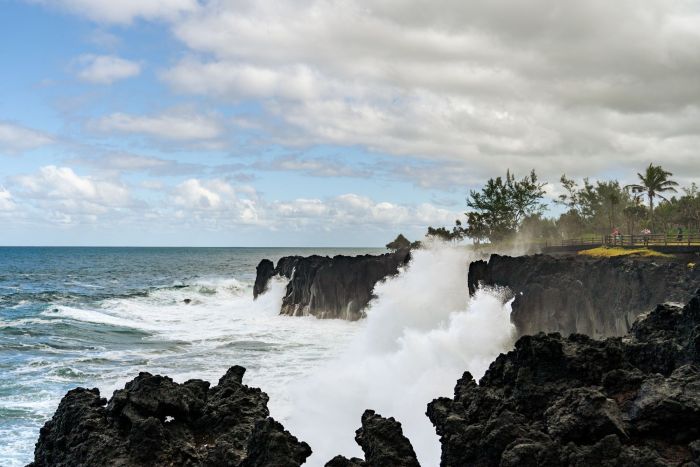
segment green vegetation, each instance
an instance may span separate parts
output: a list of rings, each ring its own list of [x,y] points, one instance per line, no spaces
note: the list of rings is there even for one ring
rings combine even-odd
[[[644,248],[636,248],[638,249],[615,247],[599,247],[578,252],[579,255],[604,258],[624,256],[660,257],[667,257],[671,256],[656,251]]]
[[[386,244],[386,248],[392,251],[397,251],[401,249],[408,248],[415,248],[420,246],[421,241],[410,242],[403,234],[399,234],[391,243]]]
[[[661,193],[672,191],[673,193],[678,191],[674,188],[678,183],[668,179],[673,174],[667,171],[660,166],[655,166],[651,163],[647,168],[644,174],[638,173],[641,184],[635,184],[627,186],[632,189],[633,193],[645,193],[649,201],[649,211],[650,223],[653,230],[654,224],[654,198],[658,196],[665,201],[666,199]]]
[[[584,238],[599,239],[616,229],[622,234],[640,235],[642,229],[649,229],[652,234],[677,234],[679,228],[684,237],[690,233],[697,234],[700,230],[700,193],[696,184],[682,189],[683,195],[668,197],[668,193],[677,193],[677,183],[670,178],[674,175],[660,166],[650,164],[643,173],[638,173],[639,183],[623,186],[616,180],[602,180],[592,181],[587,178],[577,181],[562,174],[560,180],[560,193],[553,202],[565,209],[558,217],[547,217],[545,213],[549,207],[543,202],[547,182],[540,182],[534,170],[521,180],[509,171],[502,177],[490,178],[481,190],[471,190],[467,199],[466,224],[458,220],[451,230],[445,227],[429,227],[427,235],[453,241],[468,237],[478,244],[482,242],[505,243],[517,241],[554,241]]]

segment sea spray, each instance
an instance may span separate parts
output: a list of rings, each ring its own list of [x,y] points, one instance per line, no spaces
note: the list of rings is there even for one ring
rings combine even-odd
[[[290,408],[285,424],[290,431],[311,445],[314,453],[307,463],[312,466],[320,466],[337,454],[362,455],[353,438],[364,409],[372,409],[387,417],[392,416],[401,422],[423,465],[439,465],[440,448],[434,429],[425,415],[426,404],[437,396],[450,396],[457,379],[467,370],[477,377],[481,376],[495,357],[513,346],[514,328],[510,321],[510,306],[497,290],[481,290],[470,300],[467,289],[468,254],[465,249],[447,245],[434,245],[426,249],[414,251],[411,263],[397,276],[379,284],[375,290],[377,297],[371,304],[359,334],[341,355],[291,387]],[[275,399],[271,403],[274,415]]]
[[[286,281],[274,282],[267,293],[253,302],[252,289],[256,266],[262,258],[278,259],[290,255],[350,255],[379,253],[375,250],[192,248],[0,248],[0,289],[0,404],[0,464],[9,467],[23,466],[30,462],[40,428],[51,416],[67,391],[76,387],[97,387],[106,398],[142,371],[167,375],[179,382],[198,377],[215,383],[230,366],[237,364],[246,367],[245,383],[263,389],[281,407],[272,414],[283,421],[289,405],[289,385],[312,372],[314,368],[336,357],[360,329],[361,324],[344,321],[278,316]]]

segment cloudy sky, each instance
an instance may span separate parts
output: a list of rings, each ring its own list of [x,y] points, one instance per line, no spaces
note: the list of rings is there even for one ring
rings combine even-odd
[[[630,180],[649,162],[661,162],[682,184],[700,178],[700,3],[688,0],[442,0],[289,0],[0,0],[0,244],[171,245],[308,245],[363,246],[382,245],[400,231],[416,239],[428,225],[450,225],[463,210],[466,192],[509,168],[521,175],[535,167],[543,180],[556,182],[561,174]]]

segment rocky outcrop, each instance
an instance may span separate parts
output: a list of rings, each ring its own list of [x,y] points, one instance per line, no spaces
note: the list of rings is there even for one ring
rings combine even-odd
[[[362,449],[365,455],[365,460],[357,458],[348,459],[339,455],[327,463],[325,467],[381,467],[385,466],[406,467],[420,467],[411,443],[403,434],[401,424],[392,417],[387,419],[371,410],[366,410],[362,416],[361,427],[356,432],[355,439]]]
[[[190,380],[180,385],[167,377],[142,372],[121,390],[117,390],[109,401],[101,397],[98,389],[77,388],[68,392],[61,401],[53,417],[41,430],[35,450],[35,459],[31,466],[141,466],[164,465],[263,467],[268,466],[292,467],[301,465],[311,453],[309,445],[299,441],[268,415],[267,396],[262,390],[241,384],[245,368],[233,366],[212,389],[207,381]]]
[[[275,270],[274,263],[268,259],[263,259],[256,268],[256,278],[253,289],[254,298],[256,298],[261,294],[265,292],[270,279],[274,276]]]
[[[596,338],[625,335],[641,311],[652,309],[657,303],[669,301],[683,302],[700,280],[700,269],[689,269],[685,263],[667,261],[660,262],[610,258],[597,260],[580,257],[555,257],[540,255],[515,257],[492,255],[488,262],[478,261],[471,263],[469,270],[468,285],[470,293],[474,293],[479,284],[505,286],[514,293],[511,316],[519,335],[529,335],[541,332],[582,333]]]
[[[289,279],[280,312],[284,315],[297,316],[313,315],[319,318],[336,318],[356,320],[364,316],[363,311],[373,297],[374,285],[387,277],[397,274],[400,267],[406,264],[411,259],[408,249],[381,255],[346,256],[340,255],[331,258],[314,255],[309,257],[294,256],[281,258],[274,269],[270,269],[272,264],[269,260],[264,260],[258,265],[254,291],[255,298],[265,291],[271,278],[278,276]]]
[[[467,371],[457,383],[453,398],[439,398],[429,404],[427,413],[441,439],[443,467],[472,466],[640,466],[696,466],[700,464],[700,308],[700,289],[688,305],[660,305],[644,319],[633,325],[631,336],[595,340],[577,333],[565,339],[558,333],[525,336],[518,340],[514,350],[496,359],[478,385]]]

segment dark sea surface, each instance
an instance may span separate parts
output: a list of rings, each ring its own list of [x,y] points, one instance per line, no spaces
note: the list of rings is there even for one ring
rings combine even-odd
[[[251,300],[256,264],[265,257],[275,261],[284,255],[320,255],[380,253],[380,249],[206,248],[82,248],[0,247],[0,466],[24,465],[33,459],[33,449],[40,427],[50,417],[64,393],[75,386],[98,387],[106,398],[141,371],[166,374],[179,381],[195,377],[216,381],[231,364],[247,366],[246,383],[261,387],[272,396],[271,407],[274,416],[285,418],[285,383],[305,374],[333,354],[357,332],[359,324],[341,321],[277,316],[285,283],[277,282],[258,301]]]

